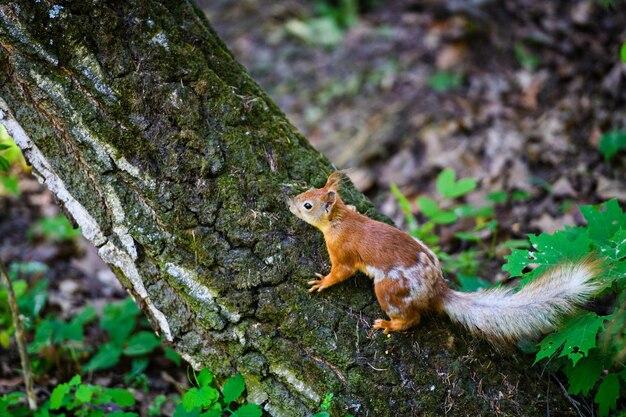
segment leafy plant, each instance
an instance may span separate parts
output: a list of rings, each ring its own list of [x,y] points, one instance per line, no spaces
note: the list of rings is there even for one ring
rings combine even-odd
[[[131,298],[116,303],[107,305],[104,309],[99,325],[109,334],[109,341],[101,346],[96,353],[83,368],[83,371],[88,372],[110,368],[116,365],[123,355],[133,358],[132,366],[133,370],[131,373],[137,377],[142,374],[147,364],[143,365],[140,361],[160,345],[161,341],[150,331],[140,331],[133,334],[137,326],[140,311]]]
[[[204,369],[199,373],[194,375],[195,385],[184,393],[181,400],[177,406],[173,417],[189,417],[193,416],[210,417],[221,417],[227,411],[229,416],[238,417],[260,417],[262,414],[262,410],[257,404],[249,403],[243,403],[242,395],[246,389],[244,378],[239,374],[233,376],[227,379],[222,386],[221,391],[217,389],[214,376],[209,370]]]
[[[621,150],[626,149],[626,131],[622,130],[615,130],[604,133],[601,137],[599,145],[599,149],[602,154],[607,161],[612,159]]]
[[[311,45],[330,47],[339,43],[343,38],[344,32],[358,21],[359,5],[357,0],[340,0],[336,2],[332,2],[323,0],[319,0],[315,2],[314,8],[316,16],[307,20],[293,19],[287,22],[285,28],[289,34]]]
[[[42,310],[47,300],[47,288],[48,282],[45,280],[38,281],[35,285],[29,288],[28,284],[25,278],[30,277],[35,278],[41,276],[47,272],[47,268],[44,264],[37,262],[33,262],[19,263],[17,262],[10,265],[8,275],[13,285],[14,290],[16,294],[18,305],[24,317],[23,322],[26,330],[32,329],[34,322],[37,318]],[[12,319],[8,303],[4,302],[7,298],[7,290],[3,285],[0,289],[0,308],[0,346],[4,347],[5,349],[9,347],[9,341],[14,332]]]
[[[28,234],[31,238],[40,237],[55,242],[74,239],[80,236],[81,232],[79,228],[75,229],[64,215],[60,214],[53,217],[45,217],[37,221],[29,230]]]
[[[621,388],[626,381],[626,371],[620,357],[626,338],[623,330],[626,326],[626,318],[616,307],[612,313],[602,315],[588,311],[581,312],[565,321],[558,330],[544,338],[539,344],[535,363],[549,358],[553,366],[561,367],[567,376],[569,384],[568,391],[572,394],[587,394],[595,390],[594,402],[599,405],[599,416],[605,416],[615,409]],[[598,206],[584,206],[579,208],[588,224],[583,227],[569,227],[551,234],[529,235],[534,251],[514,249],[502,268],[514,277],[522,277],[522,285],[534,279],[551,267],[567,261],[576,262],[592,253],[601,261],[604,268],[600,283],[605,293],[614,293],[619,301],[624,299],[626,286],[626,216],[615,199]],[[538,264],[536,268],[526,273],[529,264]]]
[[[439,246],[439,235],[436,229],[441,225],[446,225],[458,222],[462,219],[472,219],[475,224],[472,230],[454,233],[457,238],[468,243],[480,243],[487,236],[495,236],[498,224],[493,218],[495,214],[492,206],[493,200],[487,202],[487,205],[479,207],[467,204],[460,204],[458,200],[475,190],[477,185],[476,180],[469,178],[457,179],[453,169],[444,169],[438,176],[436,181],[437,197],[418,196],[415,203],[426,220],[421,225],[413,212],[413,205],[400,191],[397,186],[392,185],[391,190],[398,200],[401,208],[405,215],[409,234],[421,240],[437,253],[443,261],[444,270],[457,276],[463,290],[472,290],[488,286],[488,283],[477,276],[478,252],[470,248],[454,255],[450,255],[442,252]],[[501,201],[506,200],[506,194],[495,196],[496,200]]]
[[[12,138],[8,134],[5,128],[0,124],[0,185],[2,190],[9,195],[19,195],[19,191],[18,180],[16,175],[8,172],[13,163],[20,163],[21,166],[25,167],[26,165],[20,149],[15,144]]]
[[[443,70],[437,72],[428,79],[428,85],[433,89],[438,92],[443,92],[460,87],[463,81],[463,76],[459,73],[455,73]]]
[[[514,50],[515,56],[517,60],[523,68],[527,70],[532,71],[536,70],[540,63],[540,61],[538,57],[530,53],[526,46],[521,43],[515,43]]]

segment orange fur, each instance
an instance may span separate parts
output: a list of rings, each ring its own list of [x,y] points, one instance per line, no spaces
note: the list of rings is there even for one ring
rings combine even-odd
[[[593,278],[602,272],[600,263],[589,258],[576,264],[567,264],[548,272],[516,293],[502,289],[473,293],[460,293],[452,290],[445,284],[437,256],[420,241],[389,225],[368,218],[343,202],[338,193],[338,186],[343,177],[341,173],[332,173],[323,188],[307,191],[289,200],[288,204],[291,212],[323,232],[332,266],[329,275],[316,274],[320,279],[309,281],[310,292],[321,291],[348,278],[359,270],[374,279],[376,298],[391,320],[376,320],[373,327],[387,332],[402,331],[418,324],[422,313],[431,310],[445,312],[454,320],[494,341],[509,340],[513,341],[525,336],[533,336],[551,329],[559,318],[587,299],[596,289]]]

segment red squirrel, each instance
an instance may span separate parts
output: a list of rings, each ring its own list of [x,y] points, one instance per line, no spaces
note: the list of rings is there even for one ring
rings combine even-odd
[[[345,205],[337,190],[343,174],[336,172],[331,174],[323,188],[309,190],[288,200],[289,209],[295,215],[323,232],[332,267],[328,275],[315,274],[319,279],[309,281],[309,292],[321,291],[345,280],[359,270],[373,279],[377,300],[391,320],[377,319],[373,325],[373,329],[382,329],[385,333],[403,331],[418,324],[423,313],[433,311],[445,313],[454,321],[494,342],[505,341],[515,342],[524,337],[535,337],[553,329],[559,319],[586,301],[600,287],[595,279],[601,272],[601,262],[591,257],[576,263],[566,263],[551,269],[516,292],[510,289],[498,288],[469,293],[452,290],[445,282],[437,256],[421,241],[392,226],[369,218],[357,212],[353,206]]]

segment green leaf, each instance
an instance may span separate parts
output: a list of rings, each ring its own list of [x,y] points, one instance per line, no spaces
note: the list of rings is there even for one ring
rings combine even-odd
[[[92,387],[88,385],[79,385],[75,393],[75,397],[78,402],[81,403],[86,403],[90,401],[94,392],[93,387]]]
[[[626,63],[626,42],[622,44],[620,51],[621,61],[625,63]]]
[[[4,144],[0,143],[0,151],[5,151],[3,150],[9,149],[13,146],[12,145],[6,144]]]
[[[438,92],[444,92],[452,89],[457,88],[462,85],[463,79],[463,75],[459,73],[455,73],[447,71],[441,71],[437,72],[428,79],[428,85],[434,90]]]
[[[128,412],[121,410],[119,410],[114,412],[106,414],[106,417],[138,417],[138,414],[134,412]],[[92,414],[89,414],[90,417],[92,417]]]
[[[599,405],[599,416],[607,416],[610,410],[616,409],[616,402],[620,395],[620,385],[618,375],[613,373],[606,376],[598,388],[598,390],[594,399],[594,402]]]
[[[82,327],[92,321],[96,318],[96,312],[94,306],[89,305],[81,310],[81,312],[72,318],[72,323],[76,323]]]
[[[63,383],[56,386],[52,392],[50,399],[50,409],[55,410],[60,409],[62,405],[66,395],[70,392],[70,387],[67,383]]]
[[[182,399],[182,403],[186,411],[191,411],[195,408],[205,408],[209,406],[215,402],[219,397],[219,392],[215,389],[211,387],[205,386],[198,388],[191,388],[184,394]]]
[[[491,285],[489,282],[476,276],[470,276],[462,274],[458,274],[457,278],[460,284],[460,290],[466,292],[474,292],[482,288],[487,288]]]
[[[224,397],[224,403],[227,404],[239,398],[245,389],[245,383],[244,379],[241,374],[237,374],[227,379],[222,388],[222,392]]]
[[[199,417],[200,415],[200,409],[196,407],[191,409],[188,411],[184,406],[182,402],[175,406],[176,407],[172,417]]]
[[[164,346],[164,349],[165,357],[172,361],[176,366],[180,366],[182,359],[180,355],[173,349],[168,346]]]
[[[221,417],[223,413],[223,411],[222,407],[220,403],[215,403],[207,410],[201,414],[200,413],[200,417]],[[231,412],[230,416],[236,416],[237,414],[229,410]]]
[[[626,131],[620,130],[614,130],[605,133],[601,136],[599,145],[599,149],[602,154],[607,161],[611,159],[621,150],[626,149]]]
[[[4,171],[8,171],[9,167],[10,167],[9,163],[6,158],[5,158],[2,156],[0,156],[0,170]]]
[[[481,239],[476,233],[472,232],[458,232],[454,234],[454,236],[462,240],[468,241],[472,241],[477,242],[475,241],[480,241]]]
[[[409,230],[414,230],[418,227],[416,218],[412,213],[412,208],[411,204],[408,200],[402,193],[396,185],[392,183],[391,186],[391,191],[397,199],[400,206],[405,216],[407,224]]]
[[[616,199],[613,199],[599,206],[583,206],[579,208],[588,224],[589,236],[592,240],[600,244],[604,243],[610,240],[613,235],[617,232],[621,225],[626,225],[626,217],[622,211]]]
[[[106,330],[114,343],[118,346],[123,346],[136,326],[136,318],[140,312],[132,299],[129,298],[120,302],[105,306],[100,324],[102,328]]]
[[[156,417],[161,415],[161,409],[163,405],[167,400],[166,396],[162,394],[158,394],[154,399],[152,404],[148,410],[147,413],[149,417]]]
[[[240,417],[262,417],[262,409],[256,404],[245,404],[238,408],[234,413],[235,416]]]
[[[506,202],[507,198],[507,193],[504,191],[495,191],[497,192],[492,192],[487,195],[487,199],[495,203],[502,203]]]
[[[320,412],[319,412],[312,416],[313,417],[330,417],[330,414],[328,412],[324,411]]]
[[[7,194],[15,196],[19,196],[20,194],[18,177],[15,175],[2,175],[0,178],[0,184],[4,190]]]
[[[420,210],[425,216],[429,217],[433,216],[439,212],[439,208],[436,202],[432,199],[424,196],[419,196],[416,201]]]
[[[506,262],[502,267],[503,271],[509,272],[510,276],[513,277],[522,276],[522,272],[525,267],[530,263],[533,256],[531,252],[527,250],[517,249],[512,249],[510,255],[505,256]]]
[[[572,318],[565,322],[559,331],[544,338],[539,344],[540,350],[536,355],[535,364],[543,358],[552,357],[562,346],[562,349],[558,357],[567,357],[572,360],[573,365],[576,365],[579,360],[588,355],[589,350],[596,347],[597,332],[604,327],[604,321],[608,318],[605,316],[597,316],[596,313],[588,311],[580,315]]]
[[[111,401],[115,403],[121,407],[129,407],[135,405],[135,399],[133,394],[129,391],[125,389],[113,388],[106,388],[105,391],[111,397]]]
[[[209,386],[213,380],[214,376],[207,368],[201,370],[201,372],[197,375],[196,380],[197,383],[200,387],[205,386]]]
[[[127,347],[123,351],[124,354],[130,356],[134,356],[147,354],[153,351],[157,347],[161,344],[160,339],[155,336],[154,333],[147,331],[141,331],[131,337],[128,341]]]
[[[604,368],[604,364],[602,359],[598,355],[591,355],[589,357],[583,358],[574,366],[568,363],[564,370],[565,374],[567,375],[569,384],[568,391],[571,394],[578,394],[582,393],[584,396],[588,396],[590,390],[595,386],[599,379]]]
[[[455,180],[456,172],[452,169],[446,167],[439,175],[436,183],[438,192],[448,198],[456,198],[466,194],[472,191],[476,188],[476,180],[469,178],[462,179],[458,181]]]
[[[112,367],[118,363],[122,352],[121,348],[113,343],[108,343],[102,346],[101,346],[99,350],[90,360],[83,368],[83,372],[89,372],[97,370],[106,369]]]
[[[82,380],[81,376],[77,374],[78,375],[74,375],[67,384],[71,387],[73,386],[77,386],[81,384]]]
[[[430,219],[433,223],[438,224],[450,224],[456,222],[458,218],[457,217],[452,211],[440,211],[431,217]]]

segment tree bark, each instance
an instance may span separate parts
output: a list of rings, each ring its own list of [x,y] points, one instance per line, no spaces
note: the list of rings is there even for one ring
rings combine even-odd
[[[334,392],[333,415],[384,416],[498,415],[503,416],[576,415],[560,389],[531,365],[531,357],[512,350],[498,351],[469,336],[443,318],[433,317],[411,332],[386,336],[371,331],[372,320],[383,317],[373,295],[372,284],[360,276],[312,297],[305,284],[317,272],[328,271],[329,265],[322,235],[288,213],[284,199],[310,186],[320,186],[332,168],[327,159],[314,150],[232,56],[199,10],[190,1],[0,1],[0,122],[8,129],[40,177],[93,244],[151,320],[156,329],[195,367],[207,367],[222,377],[241,371],[247,382],[249,400],[260,403],[271,416],[304,416],[312,413],[327,393]],[[378,216],[370,203],[349,184],[341,190],[347,201],[369,216]]]

